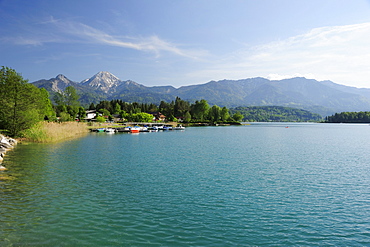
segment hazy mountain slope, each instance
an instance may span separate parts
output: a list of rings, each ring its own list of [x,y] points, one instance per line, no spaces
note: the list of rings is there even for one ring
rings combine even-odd
[[[367,90],[356,89],[336,84],[331,86],[315,80],[303,78],[295,78],[276,81],[272,81],[262,78],[252,78],[250,79],[240,80],[234,81],[226,80],[214,82],[214,81],[204,84],[185,87],[178,90],[178,95],[184,99],[192,99],[196,96],[201,96],[209,102],[213,104],[223,104],[229,107],[251,105],[259,106],[270,105],[275,105],[295,107],[310,110],[325,115],[340,111],[362,111],[370,109],[370,97],[365,97]]]
[[[329,80],[325,81],[321,81],[322,84],[332,88],[336,89],[340,91],[343,91],[355,94],[358,94],[363,96],[367,98],[370,98],[370,89],[368,88],[359,88],[353,87],[337,84],[331,81],[327,81]]]
[[[79,84],[68,79],[68,78],[61,74],[60,74],[54,78],[52,78],[48,80],[43,79],[32,83],[39,88],[41,87],[44,88],[50,92],[51,91],[56,92],[60,91],[64,91],[65,88],[69,86],[79,87],[80,86]]]
[[[262,78],[254,78],[252,79],[246,79],[234,81],[232,80],[212,81],[205,84],[187,86],[181,87],[175,92],[177,96],[188,100],[192,100],[207,99],[211,104],[228,105],[237,105],[244,102],[245,96],[250,94],[260,86],[267,82],[269,80]]]

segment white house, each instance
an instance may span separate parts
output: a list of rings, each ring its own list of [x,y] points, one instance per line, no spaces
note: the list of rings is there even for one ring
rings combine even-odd
[[[96,110],[87,110],[86,113],[86,118],[85,116],[84,120],[88,120],[89,121],[96,117]]]

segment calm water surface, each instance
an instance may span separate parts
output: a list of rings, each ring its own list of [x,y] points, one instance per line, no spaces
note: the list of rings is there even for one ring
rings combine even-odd
[[[9,169],[0,173],[0,246],[288,246],[370,246],[370,125],[298,124],[286,124],[254,124],[245,126],[188,128],[184,131],[131,134],[117,134],[93,133],[83,138],[56,144],[22,144],[8,154],[3,164]]]

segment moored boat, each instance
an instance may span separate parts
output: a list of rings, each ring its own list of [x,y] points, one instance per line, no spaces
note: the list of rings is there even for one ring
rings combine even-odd
[[[111,128],[107,128],[106,127],[105,132],[110,133],[115,133],[115,129]]]
[[[140,127],[140,132],[149,132],[148,127],[144,126],[142,127]]]
[[[136,127],[131,127],[130,130],[131,133],[139,133],[140,131],[140,127],[134,126]]]
[[[148,127],[148,131],[151,132],[157,132],[158,131],[158,127],[156,126],[151,126],[153,127]]]
[[[186,128],[181,125],[177,126],[172,128],[175,130],[186,130],[184,129]]]

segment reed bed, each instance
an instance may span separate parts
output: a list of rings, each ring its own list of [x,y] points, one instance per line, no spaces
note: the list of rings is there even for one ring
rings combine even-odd
[[[88,133],[89,129],[86,123],[70,122],[64,122],[60,123],[52,122],[40,122],[28,130],[24,131],[24,140],[32,142],[45,143],[55,142],[80,136],[83,134]]]

